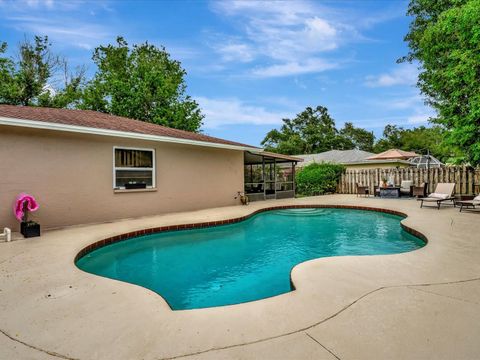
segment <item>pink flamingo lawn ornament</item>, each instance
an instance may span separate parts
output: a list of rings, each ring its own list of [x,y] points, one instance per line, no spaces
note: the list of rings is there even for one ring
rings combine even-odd
[[[39,206],[37,202],[33,196],[25,193],[20,193],[16,198],[13,209],[16,219],[23,222],[28,222],[28,211],[33,212],[38,210]]]
[[[39,206],[37,202],[33,196],[25,193],[20,193],[16,198],[13,209],[15,217],[21,222],[20,231],[25,238],[40,236],[40,225],[34,221],[28,221],[28,212],[33,212],[38,210]]]

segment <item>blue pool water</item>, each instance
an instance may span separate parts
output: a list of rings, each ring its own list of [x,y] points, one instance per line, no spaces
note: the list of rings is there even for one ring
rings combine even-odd
[[[333,256],[389,254],[409,251],[425,246],[424,241],[404,231],[400,225],[401,217],[378,212],[344,209],[289,209],[264,212],[238,223],[208,228],[167,232],[138,237],[104,247],[94,251],[77,261],[77,266],[87,272],[143,286],[160,294],[174,310],[200,308],[240,303],[269,297],[291,291],[290,272],[295,265],[310,259]]]

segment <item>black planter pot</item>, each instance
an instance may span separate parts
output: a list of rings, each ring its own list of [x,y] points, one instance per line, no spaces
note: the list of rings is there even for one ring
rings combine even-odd
[[[146,184],[144,183],[140,183],[128,184],[129,183],[125,184],[125,189],[144,189],[146,188]]]
[[[40,224],[31,222],[21,222],[21,227],[20,229],[21,233],[25,238],[36,237],[40,236]]]

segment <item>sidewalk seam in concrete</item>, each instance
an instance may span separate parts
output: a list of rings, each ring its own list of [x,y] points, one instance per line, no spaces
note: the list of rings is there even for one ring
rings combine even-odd
[[[412,286],[408,286],[408,288],[414,290],[429,294],[438,296],[446,298],[453,300],[460,301],[468,303],[475,305],[480,305],[480,303],[476,302],[474,302],[460,298],[452,296],[441,294],[434,292],[418,288],[419,287]]]
[[[79,359],[68,357],[64,355],[54,352],[47,350],[42,349],[38,347],[27,343],[15,338],[3,330],[1,328],[0,331],[4,336],[15,342],[19,343],[27,347],[37,351],[42,352],[51,356],[67,360],[79,360]]]
[[[340,360],[341,360],[335,353],[321,343],[307,332],[304,332],[306,336],[307,336],[323,348],[327,351],[333,356],[337,359]]]
[[[476,281],[480,280],[480,277],[477,278],[469,279],[438,283],[434,283],[412,284],[404,285],[386,286],[375,289],[361,296],[332,315],[318,322],[307,327],[283,334],[267,338],[256,340],[255,341],[232,345],[224,347],[213,348],[197,352],[175,356],[174,357],[160,358],[157,360],[172,360],[201,354],[213,351],[224,350],[259,343],[303,332],[308,335],[306,331],[310,329],[326,322],[336,317],[366,297],[379,291],[394,288],[410,288],[414,286],[424,286],[445,285],[462,283]]]

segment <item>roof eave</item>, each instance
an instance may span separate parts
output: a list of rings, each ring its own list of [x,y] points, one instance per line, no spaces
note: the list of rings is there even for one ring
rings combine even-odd
[[[13,118],[0,116],[0,125],[23,127],[36,129],[40,129],[84,134],[117,137],[151,141],[172,143],[208,147],[227,149],[245,151],[258,151],[260,148],[209,142],[179,138],[164,136],[114,130],[63,124],[25,119]]]
[[[389,164],[401,163],[404,164],[410,164],[408,161],[400,159],[378,159],[374,160],[369,160],[354,162],[345,163],[341,163],[342,165],[346,165],[373,164],[382,164],[380,163]]]
[[[305,160],[303,159],[298,157],[287,155],[274,153],[266,151],[260,148],[256,149],[254,148],[249,150],[252,154],[261,155],[261,156],[270,157],[283,160],[286,162],[302,162]]]

